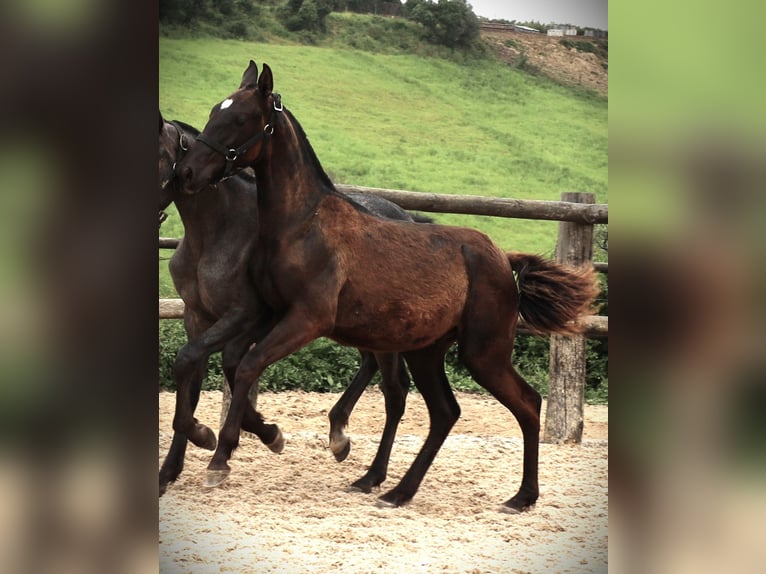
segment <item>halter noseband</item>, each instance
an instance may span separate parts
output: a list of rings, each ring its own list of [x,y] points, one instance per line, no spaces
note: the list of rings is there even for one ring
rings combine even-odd
[[[178,145],[181,152],[185,152],[189,150],[189,147],[186,136],[182,128],[174,121],[169,121],[168,123],[175,128],[179,135],[179,141]],[[159,227],[168,218],[168,214],[163,210],[159,210]],[[172,174],[175,175],[176,166],[180,157],[176,157],[171,170]],[[167,183],[171,183],[169,179]],[[180,152],[178,155],[182,155]],[[167,186],[163,186],[163,188]]]
[[[264,140],[262,147],[254,161],[258,161],[274,131],[277,113],[283,111],[280,94],[273,92],[273,106],[268,123],[264,126],[263,130],[253,136],[237,148],[227,148],[212,140],[203,134],[198,135],[196,139],[222,155],[226,160],[226,166],[223,174],[222,179],[229,177],[234,172],[234,163],[240,155],[244,154],[260,141]]]

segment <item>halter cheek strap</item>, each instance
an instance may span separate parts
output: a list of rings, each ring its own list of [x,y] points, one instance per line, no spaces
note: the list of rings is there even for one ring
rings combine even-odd
[[[166,122],[173,126],[176,130],[179,136],[178,146],[179,150],[171,169],[173,174],[175,174],[177,162],[179,161],[184,152],[189,151],[189,146],[187,137],[184,132],[184,129],[175,121]],[[159,210],[159,226],[161,227],[162,223],[168,218],[168,214],[163,210]],[[172,179],[165,183],[168,185]]]
[[[234,172],[234,163],[240,156],[244,154],[260,141],[263,140],[263,144],[258,154],[253,163],[257,162],[263,153],[270,138],[274,132],[274,128],[276,121],[276,114],[283,111],[280,94],[273,93],[274,102],[269,121],[264,127],[262,131],[258,133],[236,148],[227,148],[212,140],[203,134],[198,135],[196,139],[209,147],[224,156],[226,163],[222,179],[229,177]]]

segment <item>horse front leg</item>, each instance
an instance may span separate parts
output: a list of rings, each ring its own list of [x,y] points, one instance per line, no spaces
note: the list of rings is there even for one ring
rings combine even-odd
[[[244,309],[237,308],[228,312],[199,336],[190,341],[179,350],[173,366],[173,374],[176,384],[176,408],[173,421],[173,428],[175,432],[183,434],[195,445],[212,451],[216,445],[216,435],[211,429],[197,421],[194,417],[193,378],[212,353],[222,350],[226,342],[237,335],[246,323],[250,314]]]
[[[170,449],[164,460],[159,473],[159,496],[162,496],[166,491],[169,484],[176,481],[183,469],[185,456],[188,440],[184,433],[174,432]],[[206,372],[207,362],[200,364],[191,381],[191,387],[192,411],[194,411],[198,403],[202,382]]]
[[[284,447],[284,438],[277,424],[266,424],[263,417],[256,408],[258,389],[256,384],[248,394],[248,402],[243,419],[242,430],[256,435],[272,452],[281,453]],[[229,392],[228,397],[224,397],[224,403],[222,407],[221,428],[224,424],[233,389],[236,371],[253,338],[247,333],[237,339],[227,344],[224,348],[222,356],[222,365],[225,379]]]
[[[310,320],[310,315],[295,307],[266,335],[263,340],[249,350],[242,359],[236,372],[230,408],[220,434],[216,450],[208,466],[205,486],[212,487],[220,485],[228,476],[231,470],[228,464],[232,453],[239,443],[239,432],[248,404],[248,393],[253,384],[257,384],[259,378],[265,368],[288,355],[293,353],[330,330]]]

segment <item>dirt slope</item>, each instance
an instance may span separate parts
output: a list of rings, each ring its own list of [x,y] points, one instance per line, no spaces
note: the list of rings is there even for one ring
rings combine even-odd
[[[552,37],[542,34],[533,34],[502,30],[481,30],[482,37],[488,41],[500,58],[517,67],[521,66],[548,76],[563,85],[578,85],[596,92],[606,97],[608,90],[608,58],[595,53],[578,51],[574,48],[568,48],[561,43],[562,37]],[[592,40],[579,36],[565,38],[575,42]]]

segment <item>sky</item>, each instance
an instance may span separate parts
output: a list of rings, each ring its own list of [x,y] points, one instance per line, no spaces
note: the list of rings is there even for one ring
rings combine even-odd
[[[608,31],[607,0],[467,0],[476,15],[488,18],[524,21],[537,21],[544,25],[551,22],[560,23],[567,23],[582,27],[591,27]]]

